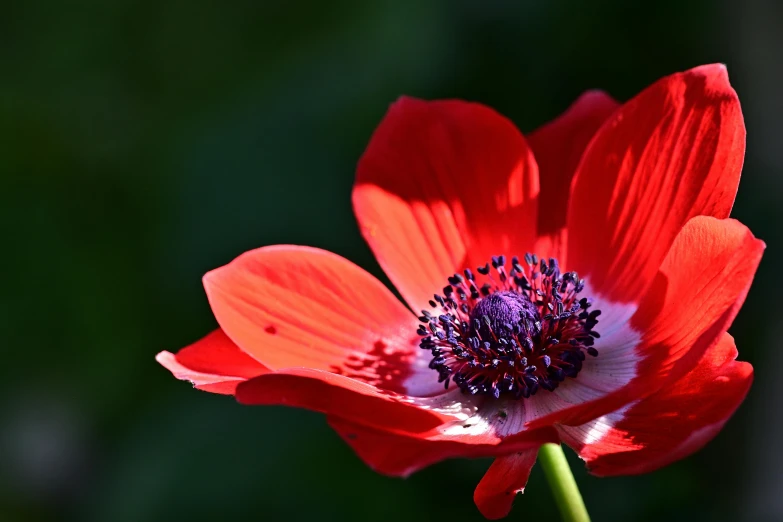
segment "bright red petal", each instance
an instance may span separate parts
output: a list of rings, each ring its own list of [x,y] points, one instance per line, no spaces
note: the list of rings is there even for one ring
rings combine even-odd
[[[586,150],[573,183],[568,214],[568,268],[587,278],[593,289],[616,302],[636,302],[646,287],[650,284],[675,237],[689,218],[700,215],[728,218],[736,193],[745,150],[745,129],[739,103],[723,65],[707,65],[662,79],[622,106],[601,128]]]
[[[639,331],[644,332],[639,352],[652,357],[645,362],[660,365],[659,374],[671,380],[680,378],[692,369],[709,349],[719,341],[732,322],[744,301],[766,245],[752,235],[749,229],[736,220],[702,216],[691,219],[677,237],[631,323]]]
[[[323,371],[301,368],[291,368],[264,375],[241,384],[237,389],[236,396],[239,402],[249,405],[283,405],[302,408],[327,414],[345,421],[385,431],[424,440],[430,443],[459,443],[457,448],[472,447],[469,451],[476,453],[484,448],[493,455],[498,445],[505,444],[515,448],[559,440],[553,429],[524,430],[524,418],[514,408],[517,404],[505,405],[494,400],[482,402],[468,399],[457,389],[440,396],[424,398],[393,394],[353,379]]]
[[[523,493],[531,471],[536,461],[538,447],[528,450],[497,458],[492,464],[476,488],[474,494],[474,500],[480,512],[487,518],[493,520],[503,518],[509,514],[516,495]]]
[[[443,445],[431,444],[421,438],[405,437],[374,429],[336,417],[330,416],[328,420],[330,425],[338,434],[373,471],[386,475],[404,477],[435,463],[455,456],[454,448]]]
[[[208,273],[204,278],[204,285],[213,311],[223,330],[241,349],[273,370],[292,367],[303,367],[337,373],[389,390],[404,391],[406,381],[413,371],[412,361],[419,355],[416,318],[373,276],[341,257],[319,249],[297,246],[271,246],[247,252],[225,266]],[[429,383],[435,381],[427,369]]]
[[[601,476],[638,474],[652,471],[690,455],[712,440],[745,398],[753,378],[753,368],[749,363],[735,361],[737,354],[733,339],[725,333],[719,343],[705,354],[694,369],[679,380],[651,396],[617,413],[581,426],[561,428],[564,438],[586,462],[592,473]]]
[[[605,93],[596,90],[585,92],[559,117],[529,134],[527,138],[539,168],[540,188],[538,207],[538,228],[539,242],[534,251],[542,257],[557,257],[561,263],[565,263],[565,235],[566,219],[571,183],[584,150],[601,125],[621,105]]]
[[[690,220],[677,237],[651,286],[630,321],[631,329],[642,334],[639,340],[629,337],[618,344],[606,343],[604,337],[595,343],[600,355],[587,360],[578,378],[557,389],[554,395],[564,398],[570,397],[575,406],[538,419],[529,425],[534,426],[555,422],[573,425],[580,425],[620,408],[628,403],[645,397],[681,377],[695,366],[707,350],[717,343],[732,322],[744,300],[765,247],[743,224],[731,219],[719,220],[711,217],[701,216]],[[602,327],[599,321],[598,330],[610,332],[618,326],[608,322]]]
[[[404,430],[416,433],[425,432],[441,425],[449,418],[432,411],[420,408],[404,396],[399,396],[351,378],[321,370],[302,368],[291,368],[274,373],[267,374],[243,383],[237,388],[236,397],[239,402],[248,405],[281,405],[303,408],[323,413],[338,415],[352,421],[384,428]]]
[[[465,457],[472,458],[505,455],[509,453],[532,450],[534,457],[537,450],[543,443],[552,442],[556,434],[549,430],[540,430],[529,434],[524,440],[515,438],[496,444],[472,444],[469,438],[447,438],[435,436],[428,438],[399,432],[379,430],[333,416],[328,419],[331,426],[368,466],[376,472],[388,475],[405,477],[423,468],[445,459]]]
[[[196,388],[215,393],[228,394],[233,394],[239,383],[269,371],[266,367],[240,350],[225,334],[220,328],[202,339],[182,349],[175,354],[165,351],[158,354],[155,359],[170,371],[176,378],[192,382]]]
[[[495,254],[521,255],[532,248],[536,235],[538,176],[536,164],[524,139],[511,122],[485,106],[459,101],[425,101],[403,97],[392,106],[374,134],[359,164],[353,195],[354,209],[362,232],[380,264],[410,306],[416,311],[427,306],[428,300],[446,284],[446,278],[465,268],[483,265]]]

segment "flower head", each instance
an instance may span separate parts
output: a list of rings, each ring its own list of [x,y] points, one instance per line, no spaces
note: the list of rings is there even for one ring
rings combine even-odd
[[[574,448],[597,476],[648,472],[693,453],[714,437],[745,397],[752,379],[752,366],[736,360],[734,341],[726,332],[744,300],[765,246],[743,224],[728,218],[737,188],[744,154],[745,132],[739,103],[722,65],[708,65],[663,78],[622,106],[597,90],[582,95],[564,115],[524,138],[509,121],[485,106],[459,101],[428,102],[404,97],[392,106],[372,138],[358,168],[352,199],[361,232],[406,304],[368,273],[336,254],[303,246],[271,246],[248,252],[203,277],[207,295],[220,329],[175,354],[162,352],[157,359],[177,377],[207,391],[234,395],[243,404],[283,404],[324,412],[330,424],[369,466],[381,473],[403,476],[448,457],[495,456],[473,499],[488,518],[500,518],[509,512],[514,493],[523,490],[540,444],[561,441]]]

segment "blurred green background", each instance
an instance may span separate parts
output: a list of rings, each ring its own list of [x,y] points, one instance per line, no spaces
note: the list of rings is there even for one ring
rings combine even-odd
[[[756,381],[747,401],[715,441],[694,457],[647,476],[607,479],[591,478],[574,457],[575,470],[594,520],[783,520],[782,426],[779,327],[782,195],[783,109],[779,87],[783,74],[783,6],[774,0],[627,3],[621,0],[569,1],[280,1],[215,2],[102,0],[4,2],[0,22],[0,186],[2,363],[0,367],[0,520],[11,522],[70,520],[92,522],[309,520],[480,520],[471,495],[489,461],[446,461],[403,481],[374,474],[330,431],[319,414],[278,408],[242,408],[230,398],[194,391],[154,362],[157,351],[182,347],[216,326],[200,284],[201,274],[254,247],[277,243],[309,244],[332,250],[379,274],[379,268],[358,233],[351,210],[350,191],[357,159],[389,104],[402,93],[427,98],[456,97],[489,103],[527,132],[562,112],[585,88],[602,88],[623,101],[662,75],[707,62],[725,62],[743,105],[748,131],[748,153],[735,212],[769,247],[746,305],[733,328],[742,357],[756,366]],[[558,519],[541,471],[536,468],[510,519]]]

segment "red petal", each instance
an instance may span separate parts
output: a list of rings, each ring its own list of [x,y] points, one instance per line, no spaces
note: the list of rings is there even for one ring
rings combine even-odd
[[[440,461],[454,456],[454,448],[436,444],[432,444],[420,438],[402,436],[370,428],[335,417],[331,416],[328,419],[330,425],[338,434],[373,471],[391,476],[406,477],[419,470]]]
[[[435,436],[428,438],[400,432],[379,430],[345,420],[338,417],[329,416],[329,424],[370,468],[377,472],[388,475],[405,477],[423,468],[445,459],[463,457],[471,458],[504,455],[510,452],[533,450],[534,457],[539,445],[556,440],[556,434],[549,430],[539,430],[522,439],[516,437],[498,444],[472,444],[470,438],[447,438]]]
[[[538,448],[534,448],[511,455],[496,458],[478,485],[474,493],[474,500],[480,512],[487,518],[493,520],[502,518],[509,515],[515,495],[523,493],[531,471],[536,461]]]
[[[413,371],[412,362],[421,350],[417,348],[416,319],[383,284],[362,269],[339,256],[319,249],[297,246],[271,246],[247,252],[225,266],[208,273],[203,280],[213,312],[224,331],[241,349],[273,370],[290,367],[303,367],[338,373],[390,390],[403,391]],[[434,382],[430,370],[423,368],[428,374],[427,383]]]
[[[170,371],[176,378],[192,382],[196,388],[215,393],[228,394],[233,394],[238,383],[267,372],[267,368],[240,350],[225,334],[221,329],[214,331],[202,339],[182,349],[175,354],[166,351],[160,352],[155,359]]]
[[[536,253],[543,257],[557,257],[561,263],[566,263],[564,252],[566,219],[571,182],[579,162],[586,147],[601,125],[621,105],[601,90],[586,91],[559,117],[528,135],[527,138],[539,168],[540,190],[538,209],[538,232],[540,244],[536,246]]]
[[[463,269],[486,264],[492,255],[522,253],[532,249],[536,234],[538,179],[536,164],[524,139],[511,122],[485,106],[459,101],[425,101],[402,97],[392,106],[376,131],[359,163],[353,195],[354,209],[362,232],[380,264],[410,306],[416,311],[427,306],[428,300],[446,284],[446,278]]]
[[[747,227],[733,219],[719,220],[711,217],[701,216],[690,220],[677,237],[631,323],[638,330],[644,332],[639,352],[652,357],[645,362],[660,364],[659,374],[671,380],[680,378],[698,363],[707,350],[717,343],[731,324],[744,301],[766,245],[754,237]]]
[[[700,449],[716,435],[745,398],[754,376],[751,364],[735,361],[737,353],[732,337],[725,333],[720,341],[702,357],[697,366],[681,379],[649,397],[620,412],[578,427],[561,429],[565,440],[576,449],[594,474],[601,476],[638,474],[655,470],[685,457]]]
[[[566,398],[569,392],[575,398],[588,397],[582,404],[563,410],[536,420],[529,425],[536,426],[554,422],[579,425],[618,409],[632,401],[645,397],[691,370],[707,350],[716,344],[730,325],[743,302],[753,278],[765,245],[754,237],[744,225],[732,219],[719,220],[711,217],[701,216],[690,220],[677,237],[650,288],[630,322],[633,330],[642,333],[640,342],[625,342],[613,346],[597,342],[598,357],[588,359],[578,377],[557,389],[555,395]],[[616,330],[617,324],[599,322],[598,331]],[[590,391],[598,400],[590,400]]]
[[[568,214],[568,268],[586,276],[593,289],[617,302],[636,302],[645,288],[650,284],[675,237],[689,218],[700,215],[728,218],[736,193],[745,150],[745,129],[739,103],[723,65],[708,65],[670,76],[659,81],[625,104],[603,125],[587,148],[574,180]]]
[[[413,403],[408,397],[395,395],[354,379],[320,370],[304,368],[292,368],[278,372],[266,374],[241,384],[237,389],[236,396],[239,402],[248,405],[283,405],[303,408],[323,413],[338,415],[352,421],[385,428],[404,430],[412,432],[424,432],[439,426],[450,419],[436,412],[423,409]]]
[[[514,448],[559,440],[553,429],[524,430],[524,418],[514,408],[517,404],[502,404],[497,401],[478,402],[472,398],[466,399],[458,389],[436,397],[420,398],[394,394],[353,379],[323,371],[301,368],[291,368],[261,376],[241,384],[237,389],[236,395],[239,402],[249,405],[283,405],[302,408],[327,414],[349,422],[420,439],[425,439],[430,443],[455,443],[473,447],[472,452],[491,451],[502,443]]]

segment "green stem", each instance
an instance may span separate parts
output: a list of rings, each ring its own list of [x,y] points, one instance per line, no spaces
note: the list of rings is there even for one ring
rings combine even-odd
[[[581,495],[562,448],[559,444],[546,443],[539,449],[538,460],[542,466],[564,522],[591,522]]]

